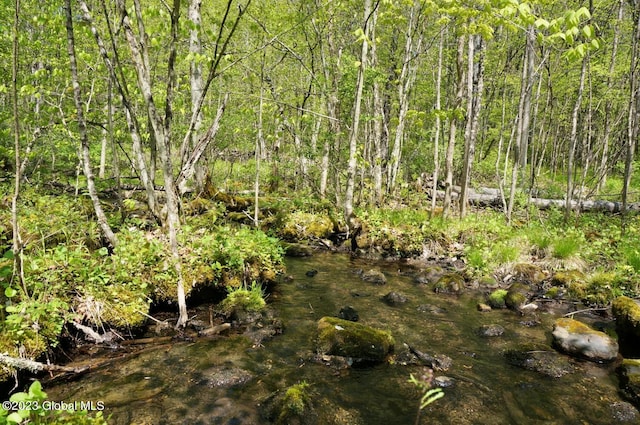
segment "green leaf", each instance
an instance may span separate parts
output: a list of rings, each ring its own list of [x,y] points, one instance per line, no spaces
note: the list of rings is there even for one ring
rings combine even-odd
[[[548,29],[550,25],[549,21],[546,20],[542,18],[539,18],[535,20],[534,25],[538,28],[544,29]]]
[[[592,28],[590,25],[586,25],[582,28],[582,32],[585,36],[585,37],[589,39],[593,37],[594,33]]]
[[[14,254],[12,250],[8,250],[3,254],[3,258],[6,259],[14,259]]]
[[[9,298],[10,298],[14,297],[17,293],[17,292],[14,288],[10,287],[7,287],[4,292],[6,297]]]
[[[14,412],[10,414],[9,414],[6,419],[8,424],[17,424],[21,423],[23,419],[18,413]]]

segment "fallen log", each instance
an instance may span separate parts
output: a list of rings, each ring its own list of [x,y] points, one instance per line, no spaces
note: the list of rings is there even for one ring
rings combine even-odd
[[[0,354],[0,364],[12,368],[12,369],[27,370],[33,373],[35,373],[46,371],[72,373],[81,373],[89,369],[89,366],[84,366],[77,368],[43,363],[23,358],[9,356],[7,352]]]
[[[575,211],[598,211],[610,213],[617,213],[622,212],[622,202],[609,201],[603,200],[571,200],[570,205],[571,209]],[[476,190],[470,189],[468,196],[469,203],[474,205],[486,207],[502,207],[502,200],[499,189],[491,188],[480,188]],[[562,199],[552,199],[533,197],[528,197],[528,203],[534,205],[541,210],[555,208],[562,209],[566,207],[566,200]],[[640,202],[636,202],[627,204],[627,211],[640,211]],[[435,195],[439,199],[444,199],[444,191],[438,190]],[[459,199],[459,193],[453,190],[452,195],[453,200]],[[427,193],[431,195],[432,191]]]

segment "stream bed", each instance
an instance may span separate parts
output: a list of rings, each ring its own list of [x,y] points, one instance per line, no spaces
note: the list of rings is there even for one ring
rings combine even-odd
[[[408,380],[410,374],[421,375],[422,366],[404,364],[401,360],[407,344],[425,353],[449,356],[453,361],[450,370],[434,373],[452,379],[453,385],[444,388],[445,396],[427,407],[421,414],[421,424],[596,424],[629,423],[620,412],[621,400],[613,364],[602,365],[567,358],[573,371],[557,379],[511,365],[504,355],[505,351],[526,343],[550,344],[554,315],[542,312],[524,317],[510,310],[477,311],[481,296],[477,291],[456,295],[439,294],[412,279],[413,267],[397,262],[373,262],[338,254],[322,253],[305,259],[289,258],[286,265],[288,278],[278,283],[267,301],[284,328],[282,334],[258,343],[243,335],[232,335],[163,345],[142,351],[108,367],[90,373],[77,380],[45,388],[51,400],[103,402],[113,424],[267,424],[276,421],[268,413],[273,400],[293,385],[307,382],[313,408],[308,423],[327,424],[372,424],[403,425],[415,423],[420,394]],[[352,306],[358,313],[360,323],[391,332],[396,342],[395,355],[389,362],[365,367],[336,367],[317,360],[315,345],[317,322],[322,316],[336,316],[344,306]],[[379,268],[387,277],[386,285],[374,285],[361,279],[355,271]],[[393,290],[407,297],[407,302],[392,307],[381,300],[383,296]],[[484,325],[498,325],[505,329],[504,335],[492,337],[481,336],[478,330]],[[314,277],[306,276],[308,270],[318,270]]]

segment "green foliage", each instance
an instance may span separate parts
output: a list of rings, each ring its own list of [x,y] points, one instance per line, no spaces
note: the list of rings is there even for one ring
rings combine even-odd
[[[8,411],[4,407],[0,407],[0,425],[35,424],[64,425],[105,425],[108,423],[101,411],[91,415],[87,410],[75,410],[75,405],[71,403],[67,403],[70,408],[51,408],[52,402],[47,400],[47,395],[42,389],[40,381],[34,381],[30,386],[27,392],[20,392],[12,394],[9,401],[17,407],[24,407],[14,411]],[[96,408],[101,409],[104,407],[100,403],[96,403]]]

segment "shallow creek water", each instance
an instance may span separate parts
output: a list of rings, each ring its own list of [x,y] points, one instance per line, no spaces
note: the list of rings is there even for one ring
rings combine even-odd
[[[103,401],[114,424],[269,424],[262,414],[273,395],[303,381],[309,383],[318,424],[414,424],[419,398],[416,389],[407,381],[410,373],[419,374],[423,368],[394,362],[367,367],[338,369],[313,361],[315,333],[318,319],[326,315],[336,316],[342,306],[351,305],[358,311],[361,323],[391,331],[396,341],[396,352],[402,351],[404,342],[428,354],[444,354],[454,359],[450,371],[435,373],[455,378],[455,385],[444,389],[445,396],[426,408],[421,417],[421,424],[615,424],[612,405],[620,400],[613,366],[575,361],[576,371],[560,378],[550,378],[512,366],[505,360],[504,351],[524,342],[550,343],[553,315],[537,313],[538,326],[528,327],[521,323],[525,319],[512,311],[502,310],[481,313],[476,310],[479,294],[457,296],[436,294],[425,286],[415,284],[407,273],[410,267],[396,262],[374,263],[335,254],[319,254],[308,259],[287,259],[287,272],[294,280],[279,283],[268,300],[285,327],[283,333],[256,346],[242,335],[177,343],[146,350],[111,367],[95,371],[78,380],[46,388],[51,399],[69,401]],[[361,280],[354,270],[378,267],[387,275],[387,285],[376,286]],[[478,336],[478,327],[491,324],[502,325],[506,330],[503,336],[491,338]],[[404,294],[409,302],[392,308],[380,300],[390,290]],[[426,304],[442,308],[426,312],[418,306]],[[319,271],[313,278],[304,274],[311,268]],[[235,380],[228,386],[224,379]]]

